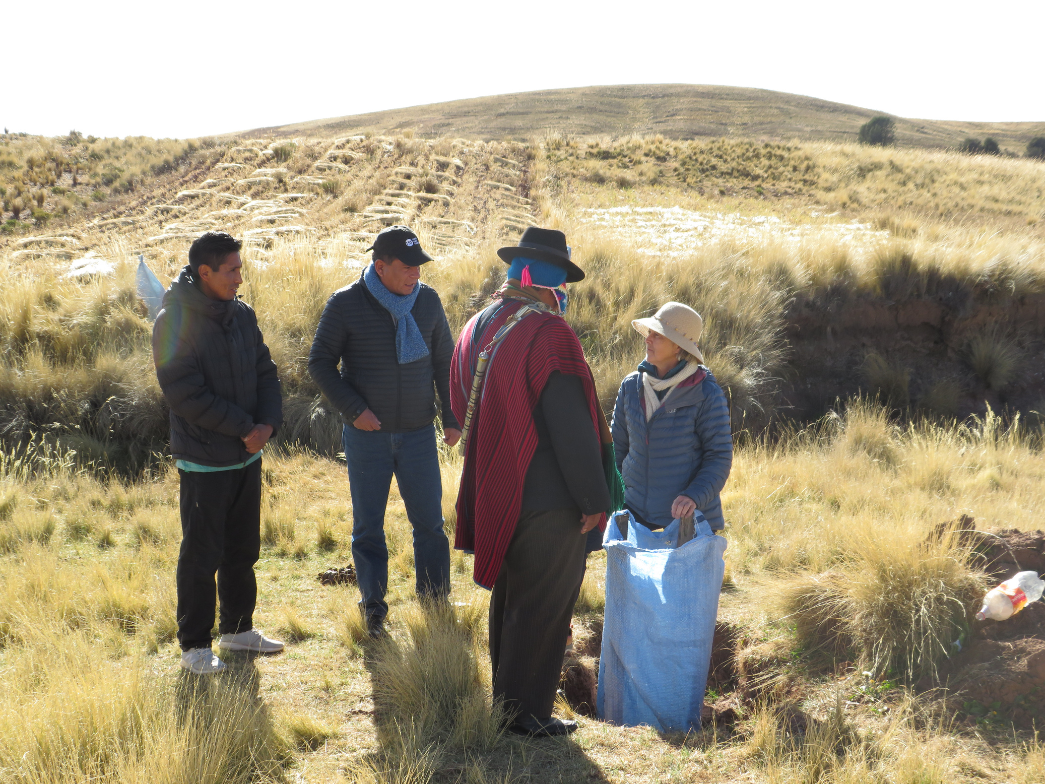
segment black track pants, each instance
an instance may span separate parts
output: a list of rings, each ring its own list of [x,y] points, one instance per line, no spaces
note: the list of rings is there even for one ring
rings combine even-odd
[[[246,467],[210,473],[180,471],[180,505],[183,536],[177,568],[177,600],[178,638],[183,650],[210,646],[215,613],[216,593],[220,604],[219,632],[234,634],[251,629],[257,594],[254,566],[260,554],[261,458]]]

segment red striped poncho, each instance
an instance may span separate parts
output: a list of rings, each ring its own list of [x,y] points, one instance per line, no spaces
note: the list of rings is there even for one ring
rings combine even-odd
[[[473,579],[482,587],[491,588],[496,580],[520,515],[525,477],[538,442],[532,413],[552,371],[580,376],[591,411],[592,425],[598,438],[597,399],[594,382],[577,337],[561,317],[539,311],[526,316],[509,330],[493,351],[467,438],[465,459],[458,496],[455,548],[475,553]],[[524,304],[518,300],[505,299],[490,306],[467,322],[455,347],[451,369],[451,408],[459,421],[464,422],[475,368],[479,355],[502,325]],[[482,336],[473,334],[479,320],[491,308],[500,308],[484,327]]]

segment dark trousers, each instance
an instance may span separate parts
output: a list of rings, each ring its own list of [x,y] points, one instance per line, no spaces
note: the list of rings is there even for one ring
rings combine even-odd
[[[252,615],[256,605],[257,587],[253,568],[260,555],[261,458],[245,468],[206,473],[180,471],[180,507],[183,536],[177,568],[177,600],[178,638],[183,650],[210,646],[215,614],[216,593],[220,605],[219,634],[235,634],[252,628]]]
[[[584,575],[586,536],[581,535],[580,511],[576,509],[522,512],[491,595],[489,630],[494,697],[502,699],[507,711],[519,717],[550,718],[558,685],[571,617]]]

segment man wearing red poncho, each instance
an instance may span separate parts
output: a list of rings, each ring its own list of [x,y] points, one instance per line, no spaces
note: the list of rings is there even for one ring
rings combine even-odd
[[[516,246],[499,249],[498,255],[509,267],[506,284],[494,295],[492,303],[469,321],[456,344],[451,369],[451,403],[456,418],[465,422],[464,449],[465,459],[457,506],[456,548],[475,553],[474,580],[492,591],[489,624],[494,697],[503,700],[513,732],[533,736],[564,735],[576,729],[576,723],[551,717],[571,615],[583,578],[587,532],[604,526],[610,499],[601,459],[600,413],[593,380],[578,339],[562,317],[566,306],[566,284],[583,280],[584,272],[572,262],[563,232],[530,227]]]

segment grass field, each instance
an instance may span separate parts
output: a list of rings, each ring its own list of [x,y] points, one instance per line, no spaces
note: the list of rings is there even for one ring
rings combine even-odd
[[[923,545],[935,525],[969,513],[982,528],[1036,529],[1045,491],[1040,398],[1044,285],[1042,165],[1034,161],[834,143],[550,135],[531,142],[482,142],[411,135],[338,137],[301,133],[177,147],[145,139],[112,151],[114,167],[163,147],[173,164],[104,185],[102,197],[0,235],[0,442],[0,717],[0,781],[250,781],[509,782],[581,781],[1038,782],[1045,774],[1045,751],[1033,735],[910,687],[941,664],[986,582],[957,541]],[[720,617],[740,631],[733,659],[745,683],[738,724],[674,737],[582,718],[582,731],[564,741],[530,742],[498,734],[485,657],[485,593],[472,584],[470,556],[453,554],[453,614],[419,607],[413,598],[412,551],[402,502],[394,492],[389,507],[391,641],[365,643],[352,587],[323,587],[316,573],[350,562],[351,510],[344,467],[337,457],[339,424],[306,374],[305,357],[326,296],[358,277],[372,233],[393,221],[409,222],[439,259],[423,275],[440,293],[455,332],[503,278],[494,251],[529,223],[564,228],[589,279],[572,289],[568,319],[585,345],[605,408],[642,353],[630,321],[673,297],[693,304],[706,318],[704,356],[729,393],[739,451],[723,497],[729,545]],[[286,654],[261,661],[230,657],[231,674],[204,687],[177,669],[173,576],[179,539],[176,474],[163,455],[167,415],[152,371],[148,313],[133,291],[138,253],[165,283],[178,271],[192,236],[218,226],[246,238],[244,299],[255,307],[285,386],[286,426],[265,459],[258,626],[289,641]],[[575,622],[582,661],[593,665],[601,632],[603,560],[593,555]],[[459,461],[443,454],[444,514],[451,529]],[[796,417],[797,378],[823,386],[820,402]],[[84,140],[50,140],[53,150],[81,149]]]
[[[780,607],[780,589],[826,569],[865,590],[883,589],[869,578],[880,565],[909,568],[917,581],[933,566],[918,549],[929,528],[962,508],[987,521],[1030,528],[1043,501],[1045,464],[1034,440],[1006,431],[917,428],[898,433],[872,408],[852,409],[842,422],[780,444],[740,449],[726,496],[729,582],[719,617],[742,624],[749,638],[740,658],[763,663],[765,706],[751,709],[733,731],[711,729],[685,737],[661,736],[647,729],[619,729],[588,718],[570,740],[535,743],[498,735],[492,727],[487,668],[483,665],[485,593],[470,582],[470,557],[455,552],[452,568],[456,619],[427,615],[413,600],[412,550],[402,502],[394,492],[389,508],[391,644],[364,643],[352,587],[323,587],[315,574],[350,560],[350,512],[343,466],[304,454],[266,457],[258,626],[290,641],[286,654],[253,662],[231,656],[232,674],[203,687],[178,670],[173,620],[173,579],[178,539],[177,476],[168,466],[133,484],[98,477],[52,455],[31,475],[5,460],[0,667],[7,687],[0,701],[0,778],[11,781],[229,781],[331,780],[418,781],[928,781],[1033,781],[1042,769],[1042,750],[1031,740],[988,725],[955,723],[891,685],[883,665],[879,691],[868,697],[862,668],[873,667],[874,646],[850,669],[835,670],[799,645]],[[601,557],[590,558],[583,613],[575,619],[580,647],[600,626]],[[801,704],[816,731],[790,734],[785,710]],[[452,499],[456,462],[447,456],[443,481]],[[952,589],[959,590],[972,577],[954,574]]]

